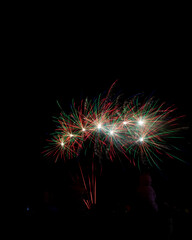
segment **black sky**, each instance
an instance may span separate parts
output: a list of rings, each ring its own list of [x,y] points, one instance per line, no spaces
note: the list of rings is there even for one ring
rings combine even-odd
[[[153,95],[158,97],[161,101],[165,101],[170,104],[176,104],[179,114],[187,114],[186,123],[191,126],[191,58],[190,60],[191,52],[190,40],[187,33],[179,33],[176,27],[172,33],[167,28],[163,35],[160,29],[153,32],[152,30],[144,31],[137,35],[133,35],[127,38],[125,33],[123,34],[117,30],[106,36],[104,32],[100,35],[93,31],[80,31],[76,34],[60,33],[52,25],[51,30],[48,28],[38,29],[38,34],[29,36],[31,40],[25,44],[25,50],[21,60],[22,66],[16,69],[20,74],[20,78],[24,81],[23,90],[28,105],[27,109],[29,116],[25,116],[30,119],[30,139],[31,145],[25,149],[25,159],[23,162],[23,168],[22,175],[25,180],[25,188],[30,198],[33,193],[41,192],[48,188],[50,183],[50,174],[53,174],[51,180],[60,172],[57,167],[52,170],[50,166],[46,162],[41,153],[45,144],[45,140],[50,132],[54,127],[51,117],[59,115],[59,108],[56,102],[57,100],[68,113],[70,110],[70,105],[73,99],[78,102],[86,97],[91,98],[97,97],[101,93],[106,93],[114,81],[118,79],[116,86],[117,91],[124,93],[127,97],[143,92],[146,96]],[[188,171],[182,183],[187,185],[186,190],[191,180]],[[177,169],[175,170],[172,174],[176,180]],[[184,167],[180,174],[184,176],[186,170]],[[185,157],[191,157],[188,151]],[[188,132],[191,134],[191,128]],[[28,135],[28,129],[25,134]]]

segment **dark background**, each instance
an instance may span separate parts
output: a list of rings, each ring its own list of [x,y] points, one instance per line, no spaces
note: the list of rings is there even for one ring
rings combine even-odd
[[[19,45],[15,44],[20,58],[15,58],[16,66],[15,71],[22,83],[22,104],[24,101],[24,116],[22,120],[24,131],[24,142],[27,146],[21,150],[22,160],[17,164],[21,167],[17,174],[21,177],[20,185],[23,194],[21,211],[24,216],[38,216],[44,214],[45,202],[45,192],[51,193],[60,197],[71,211],[73,205],[70,201],[75,201],[75,195],[64,197],[72,192],[66,190],[71,183],[67,174],[66,165],[62,162],[55,163],[44,158],[41,153],[46,145],[46,140],[49,134],[54,128],[51,116],[58,116],[60,110],[56,102],[57,100],[68,113],[72,99],[78,103],[81,99],[97,97],[101,93],[105,93],[110,87],[114,81],[118,79],[116,86],[117,92],[123,93],[128,97],[142,92],[147,96],[152,94],[161,100],[177,106],[179,115],[186,115],[184,123],[190,128],[184,132],[185,140],[181,145],[182,151],[178,154],[190,164],[185,164],[175,161],[171,161],[163,166],[163,172],[154,170],[153,174],[157,190],[174,205],[182,209],[191,209],[191,152],[191,48],[189,31],[185,24],[180,22],[154,22],[150,20],[145,23],[141,21],[128,23],[124,27],[104,25],[98,29],[96,23],[75,22],[72,26],[67,24],[62,28],[54,22],[40,21],[37,28],[31,24],[26,26],[27,31],[19,41]],[[118,194],[118,187],[122,182],[120,181],[121,169],[116,174],[113,168],[103,176],[106,185],[110,190],[116,183],[116,190],[113,195]],[[106,199],[110,199],[110,193],[105,195]],[[112,179],[115,173],[114,181],[110,182],[107,178]],[[99,198],[103,194],[101,190]]]

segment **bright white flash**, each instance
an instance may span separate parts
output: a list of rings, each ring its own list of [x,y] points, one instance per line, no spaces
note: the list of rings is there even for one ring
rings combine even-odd
[[[98,129],[101,129],[102,127],[101,123],[100,122],[97,126]]]
[[[125,125],[129,122],[124,121],[123,124]]]
[[[82,128],[83,133],[85,131],[87,130],[84,128]]]
[[[138,122],[139,125],[142,126],[144,125],[144,120],[140,119]]]
[[[144,140],[144,138],[142,137],[138,140],[141,142],[145,141]]]
[[[114,133],[114,131],[112,129],[110,132],[110,135],[113,135]]]
[[[61,145],[62,146],[64,146],[64,142],[62,140]]]

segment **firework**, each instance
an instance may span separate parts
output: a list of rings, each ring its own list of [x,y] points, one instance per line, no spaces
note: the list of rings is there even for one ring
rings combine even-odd
[[[87,166],[81,165],[79,159],[79,164],[80,174],[86,195],[83,200],[89,210],[96,202],[96,175],[101,173],[101,164],[103,159],[109,159],[113,162],[115,158],[121,159],[123,154],[131,164],[137,165],[140,169],[140,164],[145,164],[149,166],[154,166],[159,168],[159,164],[166,157],[174,158],[182,161],[181,159],[173,155],[172,150],[179,149],[172,143],[174,139],[181,138],[178,134],[180,130],[179,119],[184,116],[176,116],[176,108],[173,106],[167,106],[166,103],[161,103],[153,98],[147,99],[142,99],[138,94],[131,99],[126,100],[120,103],[120,96],[112,97],[111,91],[114,85],[114,83],[105,97],[101,95],[93,100],[83,99],[78,107],[73,99],[72,101],[71,112],[68,116],[62,109],[59,116],[53,118],[56,126],[55,131],[50,135],[50,139],[47,140],[49,144],[45,148],[43,152],[45,156],[55,158],[55,162],[59,159],[67,159],[78,158],[83,151],[85,156],[89,148],[91,153],[88,157],[89,161],[86,162]],[[96,172],[96,164],[99,166]]]
[[[161,155],[166,154],[170,156],[168,152],[172,150],[172,146],[168,140],[171,138],[176,138],[178,133],[180,129],[178,125],[178,119],[182,117],[173,117],[173,113],[175,112],[176,108],[173,106],[169,106],[167,107],[165,103],[159,104],[159,101],[152,98],[142,103],[144,104],[139,104],[138,98],[131,103],[131,114],[130,111],[130,106],[127,106],[129,114],[125,125],[130,139],[125,146],[127,152],[132,155],[135,161],[142,161],[146,160],[149,165],[154,165],[158,167],[158,161],[162,161],[160,157]]]
[[[59,118],[53,118],[57,126],[49,141],[49,145],[44,152],[46,156],[54,156],[56,160],[59,158],[66,158],[70,159],[78,156],[83,149],[86,153],[86,148],[92,146],[93,148],[93,158],[95,154],[102,158],[105,153],[112,161],[119,153],[123,153],[124,156],[135,164],[145,160],[150,165],[158,166],[158,161],[162,161],[160,156],[165,153],[169,156],[174,156],[168,152],[171,150],[171,145],[168,140],[175,137],[179,129],[177,125],[179,117],[171,117],[176,109],[172,106],[168,106],[164,103],[159,103],[159,100],[155,100],[151,98],[145,101],[140,101],[139,96],[134,97],[128,101],[124,102],[123,107],[117,102],[118,96],[114,99],[110,97],[111,88],[106,97],[102,97],[101,95],[96,99],[94,101],[82,100],[78,108],[73,100],[70,116],[61,111]]]

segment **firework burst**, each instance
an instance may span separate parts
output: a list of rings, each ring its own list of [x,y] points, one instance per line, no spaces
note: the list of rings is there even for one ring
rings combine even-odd
[[[172,150],[172,145],[168,142],[169,138],[177,138],[180,129],[178,125],[178,121],[181,117],[172,117],[172,116],[176,109],[172,106],[167,107],[165,103],[159,104],[159,101],[152,98],[140,105],[138,99],[132,103],[131,112],[130,114],[130,106],[128,106],[128,110],[130,118],[126,123],[127,132],[129,137],[130,141],[127,141],[126,150],[129,154],[133,156],[134,160],[138,162],[147,161],[148,164],[152,166],[153,164],[158,167],[158,161],[162,161],[160,156],[167,153],[167,156],[170,156],[168,152]]]
[[[168,140],[175,137],[179,129],[177,120],[181,117],[173,117],[176,108],[172,106],[168,106],[164,103],[159,103],[159,100],[155,100],[152,98],[142,101],[138,95],[128,101],[126,100],[122,107],[118,101],[118,96],[114,99],[110,97],[111,87],[106,97],[102,97],[101,95],[93,101],[82,100],[79,106],[76,107],[75,101],[72,102],[71,113],[69,116],[62,111],[59,117],[54,119],[57,126],[49,141],[48,139],[49,145],[44,152],[46,156],[54,156],[56,160],[59,158],[66,158],[70,159],[78,156],[78,155],[83,148],[86,153],[86,148],[92,146],[93,148],[93,158],[95,154],[102,158],[104,153],[112,160],[120,153],[124,154],[126,158],[135,163],[146,161],[150,165],[154,165],[158,167],[158,161],[162,161],[160,157],[165,153],[169,156],[174,156],[169,153],[172,146]],[[90,142],[87,144],[84,142]]]
[[[50,136],[48,140],[48,144],[43,152],[46,157],[53,157],[56,161],[59,159],[67,159],[78,158],[82,151],[86,154],[89,148],[92,154],[87,157],[91,160],[87,162],[87,167],[82,167],[79,160],[80,174],[86,194],[86,196],[83,200],[89,210],[96,202],[96,179],[97,171],[101,174],[101,168],[102,160],[107,158],[113,161],[117,158],[121,159],[122,153],[130,163],[136,165],[140,168],[141,164],[158,167],[159,169],[159,163],[163,161],[165,156],[183,161],[181,159],[173,155],[171,151],[177,149],[172,143],[174,139],[181,138],[178,134],[180,130],[179,121],[183,116],[176,116],[176,108],[173,106],[167,106],[166,104],[152,98],[146,100],[137,95],[130,99],[120,103],[120,96],[112,97],[111,93],[114,83],[105,97],[100,96],[93,100],[86,99],[81,101],[80,105],[77,106],[74,100],[72,101],[71,112],[68,116],[62,109],[59,116],[53,118],[56,126],[55,130]],[[96,172],[96,160],[99,160],[99,166]]]

